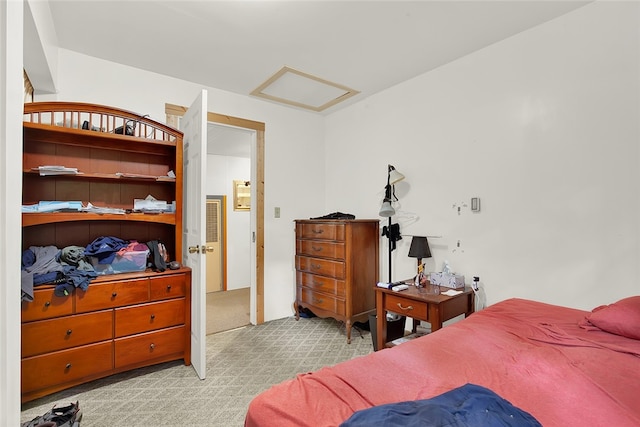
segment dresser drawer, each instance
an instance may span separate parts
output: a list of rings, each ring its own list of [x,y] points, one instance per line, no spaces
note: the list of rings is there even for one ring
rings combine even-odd
[[[385,305],[384,309],[398,314],[408,316],[414,318],[427,319],[428,317],[427,302],[411,301],[409,302],[405,299],[399,298],[393,295],[387,295],[385,299]]]
[[[77,380],[113,370],[113,341],[98,343],[72,349],[59,351],[54,353],[22,359],[22,393],[25,393]]]
[[[184,353],[185,347],[185,330],[184,326],[180,326],[162,330],[123,338],[119,338],[115,340],[115,365],[116,369],[122,368],[127,366],[150,361],[157,359],[162,359],[168,356],[180,354]]]
[[[311,240],[297,239],[296,244],[296,251],[298,255],[306,255],[316,257],[339,259],[343,260],[345,257],[345,246],[344,242],[334,242],[315,240]]]
[[[30,302],[23,301],[21,305],[22,321],[25,322],[42,319],[57,317],[72,314],[73,308],[73,299],[71,295],[62,297],[54,295],[54,288],[48,288],[34,291],[34,301]]]
[[[337,261],[306,257],[302,256],[296,256],[296,269],[300,271],[308,272],[313,274],[317,274],[338,279],[345,279],[346,273],[345,263],[341,261]]]
[[[134,280],[90,285],[87,291],[76,289],[76,312],[79,313],[134,304],[146,302],[149,300],[149,282],[147,278],[140,280]]]
[[[67,316],[59,318],[26,323],[22,325],[22,357],[27,357],[35,355],[111,339],[113,335],[113,312],[109,310],[95,313]]]
[[[345,241],[345,227],[344,223],[318,222],[317,223],[313,222],[309,223],[305,222],[298,222],[296,225],[296,237],[304,239],[313,239],[324,240],[341,241]]]
[[[311,309],[313,312],[313,307],[332,312],[340,316],[345,316],[345,301],[323,293],[317,292],[298,286],[297,289],[297,298],[305,304],[312,306]]]
[[[308,273],[297,271],[296,274],[296,282],[298,286],[303,286],[315,291],[319,291],[324,292],[343,298],[345,297],[345,281],[322,276],[315,275]]]
[[[151,303],[123,308],[119,308],[115,310],[115,336],[120,337],[183,324],[185,323],[185,298],[180,298],[167,301]]]
[[[179,297],[184,297],[186,292],[185,279],[185,274],[179,274],[177,275],[163,276],[150,279],[150,300],[154,301]]]

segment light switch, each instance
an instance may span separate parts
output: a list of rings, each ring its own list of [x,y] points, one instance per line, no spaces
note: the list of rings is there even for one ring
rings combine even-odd
[[[276,218],[280,218],[280,207],[275,207],[274,212],[274,217]]]
[[[474,212],[479,212],[480,210],[480,198],[478,197],[475,197],[471,198],[471,211]]]

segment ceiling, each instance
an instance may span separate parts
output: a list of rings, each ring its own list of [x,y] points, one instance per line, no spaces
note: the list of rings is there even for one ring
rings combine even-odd
[[[287,67],[360,92],[318,113],[329,114],[376,93],[582,6],[590,1],[559,0],[445,1],[304,1],[229,1],[75,0],[49,0],[59,47],[118,63],[247,96],[281,69]]]

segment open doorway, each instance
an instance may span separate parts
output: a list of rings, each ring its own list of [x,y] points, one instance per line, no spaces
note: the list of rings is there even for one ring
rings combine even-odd
[[[207,127],[207,152],[206,191],[208,195],[206,201],[207,243],[206,266],[207,274],[206,285],[207,335],[245,326],[250,323],[251,247],[251,181],[252,147],[255,143],[256,134],[254,130],[208,122]]]
[[[254,183],[251,187],[251,207],[249,212],[250,224],[250,253],[247,261],[245,257],[245,268],[248,264],[250,279],[250,300],[249,315],[251,324],[260,324],[264,322],[264,133],[265,127],[263,123],[210,112],[207,115],[208,128],[211,124],[223,125],[227,128],[234,128],[250,132],[252,137],[251,152],[251,176],[250,181]],[[167,124],[177,127],[179,120],[187,111],[186,107],[169,104],[165,104],[165,112],[167,116]],[[202,286],[202,298],[205,298],[205,288]]]

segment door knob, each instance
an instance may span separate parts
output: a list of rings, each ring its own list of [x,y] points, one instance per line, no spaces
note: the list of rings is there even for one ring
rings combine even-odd
[[[197,246],[190,246],[189,245],[188,252],[192,254],[195,253],[199,252],[199,247]]]
[[[214,247],[210,246],[207,246],[206,248],[206,252],[214,252]]]

